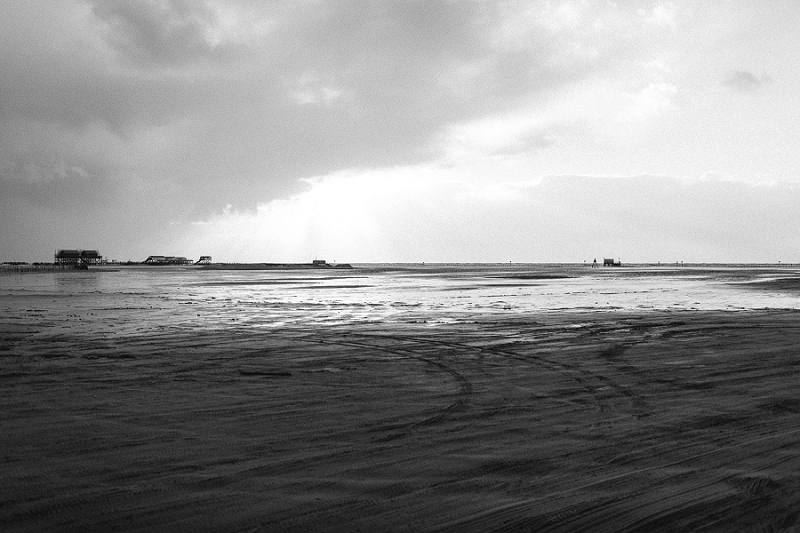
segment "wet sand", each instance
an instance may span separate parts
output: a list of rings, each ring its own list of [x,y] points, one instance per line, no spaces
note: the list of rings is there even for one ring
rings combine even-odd
[[[434,325],[436,313],[418,309],[403,320],[347,320],[321,324],[301,321],[265,329],[245,327],[126,329],[124,335],[103,335],[96,325],[121,321],[126,314],[108,307],[92,319],[95,328],[67,330],[43,308],[30,311],[0,324],[0,415],[3,482],[0,488],[0,531],[250,531],[795,531],[800,525],[800,312],[790,309],[575,312],[476,312]]]

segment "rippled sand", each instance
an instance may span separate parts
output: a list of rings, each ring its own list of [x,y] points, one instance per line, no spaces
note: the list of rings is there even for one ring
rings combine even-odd
[[[5,531],[614,531],[793,531],[800,525],[800,397],[796,391],[800,372],[800,274],[791,269],[600,269],[526,266],[369,268],[346,272],[212,272],[140,269],[0,276],[0,415],[3,482],[0,489],[0,530]]]

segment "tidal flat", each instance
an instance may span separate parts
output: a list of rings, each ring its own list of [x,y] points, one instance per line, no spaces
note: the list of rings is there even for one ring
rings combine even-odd
[[[134,268],[0,275],[0,447],[3,477],[0,486],[0,531],[220,531],[224,532],[319,531],[797,531],[800,520],[800,270],[786,267],[629,267],[593,269],[582,265],[358,265],[349,271],[204,271],[188,268]]]

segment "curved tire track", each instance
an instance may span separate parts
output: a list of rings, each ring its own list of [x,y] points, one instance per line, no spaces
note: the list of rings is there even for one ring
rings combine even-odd
[[[538,355],[528,354],[521,354],[488,346],[480,347],[449,341],[424,337],[391,335],[358,334],[362,337],[371,337],[423,344],[433,344],[457,350],[476,351],[482,354],[489,354],[530,364],[536,364],[548,370],[560,373],[576,382],[585,390],[593,395],[601,411],[606,410],[606,405],[598,391],[603,386],[609,387],[622,397],[628,400],[634,408],[640,409],[648,407],[647,402],[641,397],[626,387],[620,385],[607,376],[586,370],[578,365],[571,364]],[[599,382],[603,385],[595,386],[591,385],[592,381]]]
[[[473,387],[471,381],[464,375],[448,364],[418,354],[411,350],[381,346],[362,342],[339,340],[332,340],[328,338],[322,338],[318,333],[312,336],[304,338],[303,341],[318,344],[353,347],[381,352],[402,358],[416,360],[432,366],[450,375],[458,384],[458,392],[455,401],[433,414],[425,416],[419,420],[401,425],[396,432],[377,439],[377,442],[386,442],[405,437],[416,428],[435,424],[443,420],[450,415],[464,410],[470,402],[470,397],[473,393]],[[376,428],[377,432],[386,428]]]

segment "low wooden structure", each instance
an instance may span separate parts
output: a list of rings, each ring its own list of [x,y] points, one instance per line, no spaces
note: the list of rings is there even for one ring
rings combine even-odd
[[[614,259],[604,258],[603,266],[621,266],[621,261],[615,261]]]
[[[169,256],[150,256],[142,263],[149,265],[191,265],[193,261],[185,257]]]

